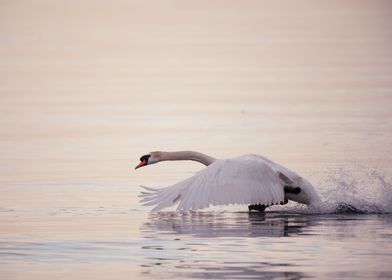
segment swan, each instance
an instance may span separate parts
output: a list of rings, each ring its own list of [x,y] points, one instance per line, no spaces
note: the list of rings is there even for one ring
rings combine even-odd
[[[308,205],[312,205],[322,202],[311,183],[294,172],[260,155],[251,154],[225,159],[217,159],[199,152],[189,151],[168,152],[156,151],[141,156],[140,162],[134,169],[164,161],[190,160],[199,162],[208,166],[191,177],[168,187],[158,189],[142,186],[143,190],[139,196],[143,205],[148,206],[155,206],[151,211],[155,212],[178,203],[177,211],[185,211],[202,209],[212,205],[245,204],[250,204],[248,207],[249,211],[254,210],[264,211],[266,207],[277,204],[286,204],[289,200]]]

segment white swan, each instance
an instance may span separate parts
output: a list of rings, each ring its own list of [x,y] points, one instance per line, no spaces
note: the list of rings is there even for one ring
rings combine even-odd
[[[322,202],[312,184],[292,171],[261,156],[250,154],[234,158],[218,160],[201,153],[190,151],[181,151],[179,152],[152,152],[141,157],[140,162],[135,169],[162,161],[175,160],[190,160],[197,161],[207,166],[193,176],[169,187],[157,189],[145,187],[140,196],[142,204],[155,206],[151,211],[159,211],[174,204],[179,203],[177,210],[184,211],[201,209],[213,205],[242,204],[251,204],[249,210],[253,209],[262,211],[268,206],[276,204],[284,204],[291,200],[308,205]]]

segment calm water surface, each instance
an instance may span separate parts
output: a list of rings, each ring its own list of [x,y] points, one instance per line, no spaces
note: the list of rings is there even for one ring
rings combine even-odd
[[[0,279],[298,279],[307,278],[392,279],[392,184],[392,78],[392,7],[390,1],[169,1],[75,1],[0,1]],[[322,209],[307,209],[294,204],[269,209],[263,214],[246,212],[246,205],[215,208],[193,213],[162,212],[152,214],[138,203],[139,185],[166,186],[190,176],[203,167],[193,162],[169,162],[134,170],[140,156],[153,150],[197,150],[220,159],[250,153],[261,154],[294,170],[314,183],[325,204]],[[337,210],[339,205],[352,205],[356,212]]]

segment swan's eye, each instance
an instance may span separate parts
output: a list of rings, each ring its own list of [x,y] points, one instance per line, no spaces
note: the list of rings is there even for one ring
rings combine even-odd
[[[143,155],[140,159],[140,161],[144,162],[143,161],[149,162],[148,161],[148,160],[150,156],[151,155]]]

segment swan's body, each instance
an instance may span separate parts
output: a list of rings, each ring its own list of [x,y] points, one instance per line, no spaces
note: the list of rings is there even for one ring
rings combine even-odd
[[[242,204],[249,204],[270,206],[276,204],[283,204],[287,199],[308,205],[318,203],[320,199],[313,187],[308,181],[288,169],[261,156],[252,154],[228,159],[216,160],[204,154],[193,152],[153,152],[142,157],[141,163],[135,168],[165,160],[195,160],[208,166],[189,178],[166,188],[156,189],[144,187],[147,191],[141,194],[141,202],[145,205],[155,206],[151,211],[158,211],[178,203],[177,210],[184,211],[201,209],[213,205]],[[299,192],[285,191],[298,188]]]

